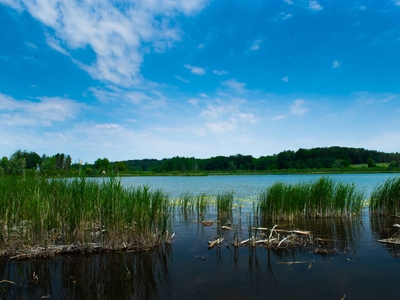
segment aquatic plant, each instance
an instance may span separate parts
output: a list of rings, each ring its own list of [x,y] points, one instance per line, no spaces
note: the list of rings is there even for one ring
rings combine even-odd
[[[371,194],[370,203],[370,212],[374,214],[381,215],[398,215],[400,211],[400,177],[386,179],[384,183],[379,185],[374,188]]]
[[[170,208],[168,196],[160,190],[150,190],[150,186],[144,186],[127,188],[122,186],[120,180],[115,178],[105,179],[101,182],[82,178],[70,180],[62,179],[49,179],[37,177],[0,177],[0,248],[5,249],[0,255],[14,255],[22,249],[33,247],[48,247],[56,245],[90,245],[97,248],[118,249],[133,249],[137,250],[146,249],[159,245],[165,239],[165,234],[170,226]]]
[[[217,214],[219,216],[224,215],[228,215],[228,216],[232,214],[232,210],[234,197],[234,192],[230,191],[232,192],[224,192],[217,194],[216,200]]]
[[[291,219],[301,217],[341,217],[359,213],[363,205],[364,193],[357,189],[355,184],[336,182],[327,177],[323,177],[315,181],[303,183],[293,184],[278,182],[273,184],[260,193],[257,211],[262,220]]]

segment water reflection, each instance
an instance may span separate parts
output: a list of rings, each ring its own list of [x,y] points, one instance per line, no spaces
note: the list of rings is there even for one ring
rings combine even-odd
[[[169,271],[169,265],[172,260],[172,253],[171,246],[167,245],[164,247],[160,247],[151,252],[139,253],[115,253],[91,256],[75,256],[61,257],[49,260],[37,260],[16,262],[0,261],[1,277],[15,283],[2,284],[0,291],[0,299],[38,299],[42,298],[63,299],[159,299],[161,292],[163,296],[170,297],[173,284]]]
[[[380,240],[391,240],[395,242],[400,242],[400,228],[394,226],[392,225],[400,223],[400,219],[399,218],[379,216],[377,215],[371,215],[370,218],[371,229],[374,237],[377,241]],[[382,244],[388,251],[392,256],[396,258],[400,258],[400,245],[393,243],[385,243],[387,244]]]

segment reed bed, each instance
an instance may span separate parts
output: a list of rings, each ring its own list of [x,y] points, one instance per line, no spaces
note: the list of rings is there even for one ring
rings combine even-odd
[[[216,198],[217,216],[219,217],[222,215],[226,215],[228,216],[232,214],[232,210],[234,197],[234,192],[223,192],[218,194]]]
[[[398,216],[400,212],[400,177],[395,178],[391,178],[387,179],[384,183],[379,185],[375,187],[371,194],[370,205],[370,212],[374,214],[383,216],[390,215]]]
[[[0,250],[0,256],[6,256],[19,255],[23,253],[29,255],[28,249],[62,249],[53,247],[59,245],[67,245],[69,249],[91,245],[91,249],[124,250],[140,250],[152,248],[158,245],[168,238],[167,231],[170,226],[170,208],[168,196],[160,190],[150,190],[149,186],[134,187],[128,188],[123,187],[118,179],[112,178],[100,182],[83,178],[71,180],[57,179],[48,179],[37,177],[0,177]]]
[[[336,182],[328,177],[323,177],[319,179],[311,182],[293,184],[278,182],[275,183],[260,193],[257,209],[257,213],[261,218],[261,220],[281,220],[308,217],[342,217],[351,216],[360,212],[363,205],[364,193],[357,189],[355,184]]]

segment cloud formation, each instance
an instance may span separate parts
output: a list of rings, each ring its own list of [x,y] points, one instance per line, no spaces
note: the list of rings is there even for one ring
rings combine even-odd
[[[260,49],[260,45],[262,42],[262,41],[258,39],[259,40],[255,40],[250,48],[250,50],[255,51],[259,50]]]
[[[341,64],[339,61],[335,60],[334,59],[332,68],[338,68]]]
[[[205,69],[204,69],[200,67],[194,66],[187,64],[186,64],[183,66],[187,69],[189,69],[192,74],[198,75],[202,76],[200,75],[205,75],[206,73]]]
[[[49,126],[56,122],[62,122],[68,120],[75,119],[80,112],[87,106],[85,105],[69,99],[58,97],[38,97],[35,101],[17,100],[9,96],[0,93],[0,124],[12,126]]]
[[[288,82],[289,80],[290,79],[286,76],[281,79],[281,80],[285,82]]]
[[[141,81],[140,68],[146,51],[162,52],[166,49],[172,47],[173,43],[180,40],[182,33],[178,23],[174,20],[177,15],[191,16],[204,8],[208,0],[180,0],[174,1],[152,0],[123,1],[123,4],[110,0],[95,1],[87,0],[71,0],[67,1],[55,0],[43,0],[39,1],[23,0],[16,1],[0,0],[1,3],[19,10],[25,10],[45,26],[48,45],[55,50],[70,57],[74,63],[87,72],[95,79],[121,86],[135,86]],[[90,64],[85,64],[77,59],[79,51],[86,51],[91,48],[95,55],[95,60]]]
[[[227,71],[219,70],[213,70],[213,73],[216,75],[220,75],[220,76],[224,75],[228,75],[229,73]]]
[[[302,99],[299,99],[295,100],[293,105],[290,106],[290,110],[291,114],[300,115],[302,115],[309,111],[310,110],[306,107],[305,106],[305,101]]]
[[[319,1],[314,0],[310,0],[309,3],[309,8],[314,11],[319,11],[323,9],[321,5],[317,2]]]

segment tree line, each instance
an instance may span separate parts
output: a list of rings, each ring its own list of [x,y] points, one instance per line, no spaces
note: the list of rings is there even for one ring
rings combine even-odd
[[[203,159],[191,157],[176,157],[160,159],[141,159],[111,162],[106,158],[98,158],[93,164],[78,162],[73,163],[70,155],[60,153],[50,156],[44,154],[41,156],[34,152],[18,150],[9,157],[2,157],[0,164],[0,175],[19,175],[35,172],[52,176],[56,175],[79,176],[94,176],[115,174],[136,173],[202,172],[271,171],[278,170],[339,169],[347,168],[351,165],[364,165],[368,167],[374,167],[378,164],[383,163],[388,164],[387,168],[392,170],[400,168],[400,153],[388,153],[360,148],[338,147],[322,147],[320,148],[304,149],[300,148],[296,151],[287,150],[270,156],[263,156],[256,158],[250,155],[244,155],[240,154],[228,156],[219,156]]]

